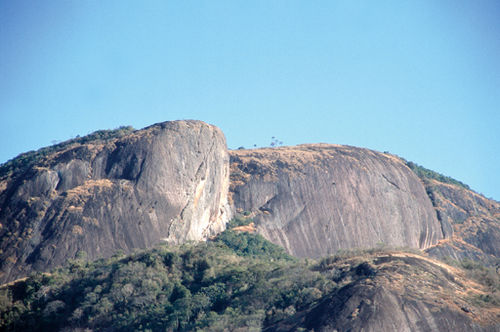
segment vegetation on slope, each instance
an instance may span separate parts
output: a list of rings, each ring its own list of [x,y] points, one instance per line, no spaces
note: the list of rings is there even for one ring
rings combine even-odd
[[[126,256],[117,255],[110,259],[88,263],[81,260],[76,260],[50,274],[37,274],[22,282],[0,289],[0,329],[11,330],[56,330],[62,327],[122,330],[164,330],[168,328],[176,330],[220,330],[242,326],[259,328],[264,324],[270,324],[304,309],[335,287],[335,283],[318,272],[311,270],[306,262],[290,257],[280,248],[263,239],[260,235],[236,232],[228,230],[209,243],[188,244],[177,247],[160,247]]]
[[[378,253],[375,249],[368,252],[346,252],[317,261],[296,259],[286,254],[283,249],[267,241],[259,235],[235,231],[228,229],[210,242],[195,244],[186,244],[176,247],[161,246],[151,250],[143,250],[127,256],[118,254],[109,259],[92,262],[77,259],[49,274],[36,274],[24,280],[0,287],[0,330],[11,331],[41,331],[58,330],[62,328],[122,331],[138,330],[147,331],[184,330],[213,331],[232,330],[243,327],[247,330],[258,330],[285,322],[294,322],[295,326],[302,325],[300,318],[321,302],[350,283],[376,276],[378,272],[375,259],[366,257]],[[241,220],[235,220],[229,226],[241,225]]]
[[[23,153],[1,165],[0,166],[0,180],[12,174],[21,174],[31,166],[46,156],[75,144],[84,144],[99,141],[101,142],[124,136],[134,131],[134,128],[130,126],[123,126],[112,130],[99,130],[83,137],[78,137],[50,146],[42,148],[36,151],[31,151]]]
[[[462,182],[452,178],[426,168],[410,161],[405,161],[406,165],[420,178],[423,180],[428,179],[433,179],[445,183],[456,185],[466,189],[470,190],[470,187],[466,184],[462,183]]]
[[[483,294],[474,294],[473,299],[479,306],[483,303],[491,304],[500,307],[500,270],[496,271],[500,268],[500,259],[497,259],[496,267],[494,266],[487,266],[480,262],[471,260],[466,258],[460,261],[449,258],[443,260],[448,264],[464,270],[467,277],[487,287],[488,292]]]

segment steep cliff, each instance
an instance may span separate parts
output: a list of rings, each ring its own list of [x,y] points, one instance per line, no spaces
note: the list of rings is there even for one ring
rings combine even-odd
[[[448,225],[439,221],[420,179],[399,158],[365,149],[346,146],[317,144],[289,147],[231,151],[231,198],[236,211],[250,213],[254,218],[257,231],[269,240],[286,248],[291,254],[302,257],[318,257],[333,253],[340,249],[375,247],[381,244],[425,249],[446,237]]]
[[[482,196],[466,188],[455,184],[445,183],[433,179],[423,178],[423,182],[436,210],[438,218],[444,223],[451,225],[451,237],[442,241],[426,250],[429,254],[439,258],[461,260],[465,259],[478,260],[489,265],[500,265],[500,203]]]
[[[199,121],[177,121],[162,123],[118,137],[92,140],[77,140],[40,154],[38,159],[30,155],[30,161],[15,171],[3,172],[0,182],[0,282],[9,281],[33,271],[44,271],[59,265],[83,252],[91,259],[108,257],[118,250],[129,252],[135,248],[150,247],[162,241],[178,243],[190,240],[201,240],[223,230],[230,213],[227,203],[227,193],[229,185],[229,160],[224,136],[218,128]]]
[[[217,128],[198,121],[165,122],[140,130],[104,131],[25,154],[0,167],[0,284],[39,271],[47,271],[79,256],[65,268],[49,274],[40,274],[0,286],[0,323],[16,331],[20,325],[42,330],[57,330],[54,326],[105,329],[117,323],[121,329],[170,328],[181,330],[198,327],[213,329],[252,327],[273,331],[313,329],[317,331],[356,330],[439,331],[499,331],[499,275],[495,271],[500,255],[500,203],[482,197],[464,185],[392,155],[355,147],[321,144],[247,150],[227,151],[223,134]],[[293,259],[260,235],[300,257],[323,257],[343,249],[383,247],[412,247],[468,270],[461,270],[416,253],[378,250],[348,252],[318,261]],[[170,245],[126,256],[113,254],[117,251],[130,252],[137,248],[148,248],[160,243]],[[231,231],[221,232],[234,212],[249,216],[229,223]],[[174,244],[209,238],[210,242],[179,246]],[[85,254],[88,261],[113,256],[109,261],[83,262]]]

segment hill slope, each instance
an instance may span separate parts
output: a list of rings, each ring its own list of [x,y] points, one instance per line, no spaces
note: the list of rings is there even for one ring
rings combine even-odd
[[[420,180],[401,160],[394,156],[356,147],[321,144],[274,148],[231,151],[231,187],[232,201],[237,212],[249,211],[255,220],[258,232],[271,241],[284,247],[292,254],[302,257],[320,257],[346,248],[369,248],[381,244],[425,249],[443,239],[446,235]]]
[[[463,183],[432,171],[393,155],[354,147],[322,144],[287,147],[231,151],[231,198],[236,212],[251,214],[256,221],[257,231],[269,240],[286,248],[289,253],[303,257],[318,257],[335,252],[340,249],[369,248],[383,245],[419,248],[440,259],[460,261],[466,259],[479,260],[488,265],[500,266],[500,203],[477,194]]]
[[[223,134],[217,128],[198,121],[165,122],[137,131],[128,128],[98,133],[22,155],[0,167],[0,282],[26,277],[0,287],[0,330],[193,330],[253,330],[283,331],[386,330],[411,331],[447,330],[468,331],[500,331],[500,276],[495,268],[500,265],[500,203],[482,197],[461,183],[394,156],[356,147],[320,144],[291,147],[227,151]],[[229,222],[230,230],[222,232],[233,213],[250,216],[253,220],[242,218]],[[413,252],[382,249],[389,247],[412,247]],[[328,257],[317,260],[295,258],[289,254],[302,257]],[[53,271],[27,277],[32,271]],[[366,251],[345,249],[377,247]],[[188,241],[209,240],[195,245]],[[154,248],[143,252],[134,248]]]
[[[486,198],[465,188],[456,185],[444,183],[434,180],[424,180],[425,185],[436,210],[438,218],[444,223],[449,223],[452,228],[452,237],[426,250],[431,255],[440,258],[450,258],[458,260],[468,259],[481,261],[487,264],[500,266],[500,203]]]
[[[302,257],[319,257],[334,253],[341,249],[389,246],[425,249],[432,256],[446,260],[480,259],[490,266],[498,265],[500,236],[500,204],[470,191],[465,185],[392,155],[355,147],[323,144],[231,151],[227,151],[224,136],[218,128],[199,121],[177,121],[158,124],[138,131],[126,127],[115,131],[102,131],[35,152],[26,153],[0,167],[0,282],[10,281],[34,271],[45,271],[79,255],[85,255],[91,260],[100,257],[110,257],[117,249],[129,253],[135,248],[149,248],[160,242],[179,243],[191,240],[203,240],[223,230],[228,219],[235,212],[250,214],[254,219],[257,232],[294,255]]]
[[[493,288],[500,292],[498,276],[487,286],[469,279],[463,271],[422,256],[406,252],[361,252],[314,261],[298,260],[286,255],[283,250],[271,244],[258,235],[227,231],[209,243],[176,247],[161,247],[127,256],[116,256],[109,260],[90,263],[74,261],[64,268],[48,274],[38,275],[0,288],[0,329],[5,330],[80,330],[85,329],[123,331],[138,330],[190,330],[221,331],[234,330],[297,331],[306,329],[318,331],[351,330],[380,331],[384,330],[411,331],[449,330],[460,331],[493,331],[500,328],[499,296],[493,293]]]

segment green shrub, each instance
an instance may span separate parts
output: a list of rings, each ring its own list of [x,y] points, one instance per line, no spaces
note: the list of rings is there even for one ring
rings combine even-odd
[[[7,288],[0,289],[0,330],[28,330],[35,331],[58,330],[62,328],[127,331],[132,330],[202,330],[209,331],[252,327],[257,330],[311,305],[334,287],[335,283],[327,279],[318,272],[310,270],[308,265],[287,255],[283,249],[254,234],[237,234],[232,231],[225,231],[211,242],[170,247],[160,247],[150,250],[140,251],[128,256],[116,255],[109,259],[92,262],[73,261],[47,275],[38,274]]]
[[[79,137],[46,147],[40,149],[36,151],[31,151],[23,153],[1,165],[0,166],[0,179],[2,179],[16,173],[22,173],[24,172],[37,163],[45,157],[53,153],[64,149],[74,144],[82,144],[99,141],[105,141],[121,137],[134,131],[134,128],[130,126],[123,126],[113,130],[100,130],[83,137]]]
[[[52,271],[50,275],[38,273],[25,280],[0,289],[0,331],[55,331],[65,328],[74,330],[145,331],[177,331],[196,330],[200,331],[261,330],[313,308],[326,296],[330,296],[353,279],[369,279],[375,272],[370,265],[351,252],[346,252],[312,263],[287,256],[283,249],[254,234],[238,233],[228,230],[209,242],[171,247],[161,246],[153,249],[138,251],[128,256],[116,255],[106,260],[69,262],[67,266]],[[466,262],[467,273],[476,271],[484,284],[494,288],[499,283],[491,271]],[[484,305],[498,305],[498,292],[492,292],[471,300]],[[356,263],[346,264],[344,260],[355,260]]]
[[[236,232],[229,229],[220,234],[214,241],[223,244],[240,256],[247,257],[264,257],[274,259],[278,259],[293,260],[294,258],[286,253],[286,252],[283,248],[272,243],[266,240],[259,234],[243,232]]]
[[[470,190],[469,186],[457,180],[426,168],[415,163],[409,161],[405,161],[407,166],[419,177],[422,179],[433,179],[445,183],[456,185],[466,189]]]

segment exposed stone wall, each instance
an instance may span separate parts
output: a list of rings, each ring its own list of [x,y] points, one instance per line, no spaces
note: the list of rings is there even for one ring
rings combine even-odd
[[[223,230],[231,212],[227,200],[229,181],[229,158],[223,133],[217,128],[199,121],[177,121],[157,124],[112,141],[70,146],[42,160],[25,174],[4,180],[0,187],[5,189],[0,192],[0,261],[1,269],[0,282],[9,281],[33,271],[44,271],[75,257],[81,251],[86,253],[88,258],[108,257],[118,250],[129,252],[136,248],[147,248],[163,241],[179,243],[191,240],[202,240]]]
[[[231,151],[232,182],[231,187],[232,200],[236,211],[250,211],[256,222],[257,231],[271,241],[283,246],[292,254],[303,257],[318,257],[333,253],[340,249],[375,247],[379,245],[426,248],[444,237],[443,230],[420,179],[399,159],[393,156],[355,147],[321,144],[290,147]]]

